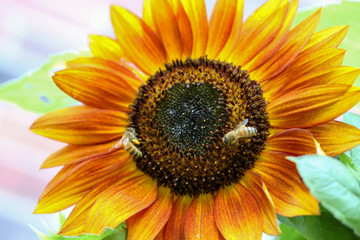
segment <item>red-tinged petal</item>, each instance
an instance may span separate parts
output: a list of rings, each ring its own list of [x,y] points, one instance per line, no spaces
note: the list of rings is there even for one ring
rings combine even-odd
[[[334,27],[328,28],[315,33],[313,35],[303,49],[301,53],[302,54],[308,54],[322,48],[322,49],[329,48],[337,48],[343,40],[348,30],[349,26],[336,26]]]
[[[63,91],[71,97],[89,106],[93,107],[118,110],[123,111],[128,111],[128,106],[131,105],[136,96],[136,91],[129,82],[113,73],[100,69],[88,67],[81,67],[77,68],[70,68],[59,71],[52,77],[56,85]]]
[[[191,56],[193,44],[193,35],[190,21],[182,5],[180,0],[167,0],[171,7],[176,17],[176,22],[177,22],[181,37],[183,49],[183,58],[186,58]]]
[[[243,21],[243,16],[244,0],[238,0],[240,1],[236,1],[235,15],[233,20],[232,22],[230,35],[227,38],[227,40],[224,46],[221,50],[220,53],[213,59],[228,59],[228,58],[237,44],[240,37]]]
[[[168,59],[166,59],[170,62],[175,59],[182,59],[182,49],[183,49],[180,31],[177,24],[176,17],[172,9],[167,0],[152,0],[150,6],[151,4],[152,17],[153,15],[155,25],[159,30],[157,31],[166,51]]]
[[[287,39],[277,52],[263,65],[250,73],[252,78],[261,81],[271,78],[275,76],[285,69],[296,57],[301,51],[312,35],[316,28],[320,20],[321,14],[321,9],[319,9],[291,30]]]
[[[135,70],[128,66],[123,63],[117,63],[103,59],[97,58],[89,58],[83,57],[85,58],[78,58],[74,60],[68,61],[66,64],[68,68],[77,68],[86,67],[98,69],[101,69],[105,71],[110,72],[115,75],[117,76],[129,84],[128,88],[129,87],[130,87],[135,91],[137,91],[139,86],[143,83],[141,78],[134,73]]]
[[[263,231],[263,225],[261,209],[255,196],[248,191],[242,184],[238,183],[224,188],[220,188],[215,199],[215,207],[214,211],[216,224],[219,230],[226,240],[235,240],[239,239],[246,240],[252,240],[261,239],[261,235]]]
[[[110,38],[104,36],[96,35],[90,35],[89,38],[89,46],[94,57],[98,57],[103,59],[115,61],[116,62],[121,62],[124,57],[124,53],[119,44],[114,40]]]
[[[340,85],[338,84],[343,84],[351,86],[360,74],[360,69],[352,67],[342,66],[332,66],[334,67],[329,67],[315,72],[311,72],[285,84],[272,95],[268,100],[269,101],[275,100],[282,97],[284,95],[297,89],[316,87],[320,85],[331,84]]]
[[[360,98],[360,90],[354,86],[350,90],[348,89],[352,86],[328,84],[315,87],[302,89],[298,89],[283,96],[269,103],[267,110],[269,115],[271,126],[278,128],[297,128],[310,127],[325,123],[336,118],[344,113],[356,104]]]
[[[249,61],[274,39],[276,35],[279,31],[282,26],[288,6],[287,1],[281,0],[273,0],[267,2],[252,14],[245,22],[238,41],[230,57],[230,61],[237,65],[243,65]]]
[[[181,2],[190,22],[193,38],[192,54],[191,55],[192,58],[198,58],[204,55],[207,46],[208,36],[208,25],[206,8],[204,0],[199,0],[195,1],[191,0],[181,0]]]
[[[322,149],[326,154],[331,156],[335,156],[351,149],[355,147],[360,144],[360,130],[353,126],[342,122],[334,121],[330,121],[330,122],[310,128],[308,129],[319,143]]]
[[[185,217],[187,213],[189,207],[192,200],[192,198],[186,195],[184,196],[179,196],[176,200],[170,217],[167,223],[164,228],[163,236],[164,240],[184,240],[185,238],[184,227]]]
[[[131,178],[133,178],[142,174],[142,172],[138,171],[135,165],[132,161],[128,161],[128,162],[124,164],[123,171],[118,174],[103,181],[98,184],[94,187],[77,203],[60,230],[59,234],[69,236],[73,236],[80,235],[84,233],[84,226],[88,213],[93,205],[97,200],[101,196],[108,191]]]
[[[150,75],[153,74],[166,63],[166,52],[163,45],[154,32],[142,20],[132,13],[121,7],[117,6],[112,6],[111,11],[111,18],[114,28],[116,36],[120,45],[127,57],[129,59],[140,69],[144,72]]]
[[[345,54],[345,50],[341,49],[331,48],[326,49],[321,49],[312,53],[305,55],[301,54],[295,59],[291,65],[278,75],[261,83],[261,86],[264,91],[264,96],[268,101],[272,101],[273,93],[275,92],[284,85],[306,74],[327,68],[333,66],[341,65]]]
[[[125,150],[119,151],[115,154],[92,160],[83,162],[78,164],[64,173],[61,173],[60,177],[56,177],[51,181],[43,192],[39,200],[35,213],[53,213],[62,210],[71,206],[78,202],[89,190],[97,184],[112,176],[119,174],[122,170],[121,165],[129,159],[129,156]]]
[[[216,59],[221,50],[224,48],[228,41],[232,41],[227,45],[227,52],[231,51],[238,38],[241,31],[242,20],[243,14],[243,9],[244,1],[232,0],[218,0],[215,5],[212,12],[209,24],[209,37],[206,52],[209,58]],[[231,39],[229,39],[231,35]]]
[[[266,234],[273,235],[278,235],[282,232],[277,224],[277,218],[274,204],[269,194],[267,189],[260,176],[260,175],[250,171],[247,171],[240,182],[251,192],[253,196],[257,199],[260,206],[262,215],[263,223],[263,230]]]
[[[214,200],[212,194],[202,194],[194,199],[193,200],[190,205],[186,216],[184,225],[185,229],[185,240],[200,239],[205,239],[212,240],[221,239],[221,235],[218,230],[215,224],[214,215]]]
[[[163,228],[154,239],[155,240],[164,240],[164,228]]]
[[[275,38],[268,44],[248,62],[243,66],[243,68],[250,72],[264,64],[279,48],[284,42],[286,39],[289,33],[289,31],[295,17],[297,10],[299,1],[298,0],[294,0],[289,2],[285,17],[282,23],[282,25]]]
[[[302,129],[290,129],[283,131],[274,135],[268,139],[265,148],[267,151],[281,152],[286,155],[295,156],[303,155],[308,154],[316,154],[316,148],[313,136],[309,131]]]
[[[77,107],[71,107],[58,110],[49,113],[36,120],[31,127],[31,130],[35,133],[55,140],[71,144],[93,144],[107,142],[114,139],[120,138],[125,130],[127,123],[128,116],[122,112],[110,110],[92,108],[85,106],[79,106]]]
[[[89,211],[85,224],[84,232],[86,233],[101,234],[105,229],[105,227],[114,228],[122,222],[135,214],[148,207],[156,200],[158,192],[158,186],[151,178],[145,175],[143,175],[138,177],[130,179],[115,187],[102,195],[94,204]]]
[[[142,239],[147,239],[149,240],[154,239],[163,228],[167,222],[169,218],[172,211],[173,205],[173,195],[169,188],[160,188],[157,199],[147,208],[139,212],[125,221],[128,229],[127,239],[131,239],[135,240]]]
[[[49,156],[41,165],[41,169],[54,167],[71,164],[75,163],[79,163],[87,160],[94,159],[101,157],[108,154],[114,154],[108,151],[116,144],[117,140],[106,143],[91,145],[69,145],[57,151]]]
[[[310,215],[319,214],[319,205],[316,199],[311,194],[309,190],[302,181],[294,163],[286,159],[284,155],[277,152],[263,151],[255,164],[255,166],[252,170],[261,176],[275,205],[276,212],[281,215],[291,217],[301,215]]]

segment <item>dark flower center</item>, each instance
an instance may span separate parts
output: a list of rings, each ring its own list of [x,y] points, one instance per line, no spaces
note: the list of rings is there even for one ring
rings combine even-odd
[[[159,184],[171,188],[174,194],[196,196],[202,193],[215,192],[222,186],[238,182],[247,169],[252,168],[258,156],[263,149],[268,135],[269,124],[266,109],[266,103],[262,95],[262,90],[257,82],[249,79],[245,71],[231,64],[202,57],[198,59],[176,60],[171,64],[167,64],[165,70],[160,70],[148,79],[147,84],[140,87],[137,98],[131,107],[129,127],[134,129],[140,143],[137,147],[142,153],[142,157],[134,159],[138,168],[156,180]],[[240,124],[237,131],[232,131]],[[246,119],[247,125],[242,126]]]

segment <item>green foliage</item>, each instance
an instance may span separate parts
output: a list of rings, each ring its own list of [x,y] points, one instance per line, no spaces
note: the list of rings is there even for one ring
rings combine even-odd
[[[306,240],[296,229],[296,228],[291,227],[285,224],[282,223],[279,225],[281,230],[281,234],[278,238],[277,236],[277,240]]]
[[[320,216],[300,216],[289,218],[281,216],[278,216],[278,218],[282,223],[287,225],[289,227],[282,232],[280,240],[300,240],[304,239],[313,240],[355,240],[360,238],[355,235],[353,231],[334,218],[332,214],[324,209],[322,209]],[[302,235],[296,234],[297,231]],[[296,231],[293,230],[296,229]]]
[[[344,40],[339,47],[347,50],[344,60],[343,65],[353,66],[356,67],[360,67],[360,27],[359,16],[360,2],[348,1],[343,1],[339,4],[330,4],[324,7],[323,6],[323,11],[319,26],[318,25],[317,31],[327,28],[340,25],[350,26],[349,30]],[[294,24],[295,25],[297,24],[306,17],[310,15],[316,9],[311,9],[313,10],[302,11],[298,13],[295,19]],[[356,80],[355,85],[360,86],[360,77]]]
[[[344,224],[354,230],[354,232],[360,237],[360,186],[358,180],[347,167],[339,161],[328,156],[311,155],[295,157],[287,157],[296,163],[299,172],[306,185],[308,186],[312,194],[320,201],[322,205],[332,213],[336,219],[340,220]],[[327,230],[333,234],[335,234],[335,226],[330,225],[326,225],[326,229],[324,226],[322,228]],[[304,225],[310,227],[310,225],[306,224]],[[319,228],[318,232],[322,232]]]
[[[7,101],[14,103],[26,110],[37,113],[45,113],[53,110],[59,108],[73,105],[77,103],[77,101],[69,97],[58,88],[52,80],[51,77],[55,71],[65,68],[66,61],[82,56],[89,56],[89,52],[83,52],[78,54],[72,53],[63,53],[50,56],[48,61],[39,68],[17,79],[10,80],[1,85],[0,86],[0,100]]]

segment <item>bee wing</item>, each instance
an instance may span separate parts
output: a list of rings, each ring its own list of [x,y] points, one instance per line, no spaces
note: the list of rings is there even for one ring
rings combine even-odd
[[[124,145],[128,144],[129,140],[128,134],[125,132],[120,140],[113,146],[109,149],[109,153],[110,152],[114,150],[119,149],[121,146],[122,145],[126,146]]]
[[[242,127],[245,127],[248,122],[248,119],[245,119],[239,123],[233,130],[234,131],[235,131]]]

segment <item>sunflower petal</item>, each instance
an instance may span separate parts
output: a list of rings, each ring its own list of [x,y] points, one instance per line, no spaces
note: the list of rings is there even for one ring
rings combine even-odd
[[[179,196],[176,200],[170,217],[166,225],[165,225],[163,234],[164,240],[180,240],[185,238],[184,227],[185,217],[186,215],[191,202],[192,198],[186,195],[184,196]]]
[[[243,65],[249,61],[275,38],[276,34],[278,33],[282,26],[288,6],[287,1],[281,0],[272,0],[267,2],[263,5],[257,10],[247,19],[243,25],[243,28],[240,35],[240,39],[237,43],[229,60],[237,65]]]
[[[212,12],[209,24],[209,37],[206,52],[209,58],[216,59],[219,53],[226,47],[222,54],[229,54],[235,45],[240,34],[242,25],[243,11],[244,1],[232,0],[218,0],[215,5]]]
[[[128,180],[106,192],[94,203],[89,212],[85,223],[84,232],[87,233],[100,234],[104,231],[106,227],[114,228],[122,222],[135,214],[148,207],[156,200],[158,192],[158,186],[151,178],[145,175],[141,175],[141,176],[134,178]]]
[[[333,66],[341,65],[345,54],[345,50],[341,49],[329,48],[327,49],[321,49],[312,53],[304,55],[300,54],[288,68],[275,77],[262,82],[261,86],[264,91],[264,97],[270,102],[273,98],[272,94],[284,85],[292,81],[301,77],[306,74],[324,69]]]
[[[180,0],[167,0],[174,12],[180,33],[182,42],[183,50],[183,58],[186,58],[191,56],[193,44],[193,35],[190,21],[188,17]]]
[[[277,152],[263,151],[255,164],[253,171],[261,175],[264,182],[275,205],[276,212],[281,215],[291,217],[301,215],[310,215],[319,214],[319,205],[316,199],[311,194],[309,190],[302,181],[298,173],[294,163],[286,159],[284,155]]]
[[[31,127],[31,130],[35,133],[55,140],[71,144],[93,144],[106,142],[121,137],[127,124],[128,117],[125,113],[117,111],[92,108],[84,106],[65,108],[51,112],[41,117],[35,121]]]
[[[273,127],[282,128],[297,128],[310,127],[325,123],[336,118],[344,113],[356,104],[360,98],[360,89],[345,85],[326,84],[314,87],[302,89],[298,89],[269,103],[267,110],[269,115],[270,122]]]
[[[292,24],[295,17],[299,2],[298,0],[293,0],[288,3],[287,12],[286,10],[286,15],[283,20],[281,27],[277,33],[275,38],[268,44],[250,60],[243,66],[243,68],[250,72],[264,64],[279,48],[284,42],[286,39],[288,35],[289,30]]]
[[[54,82],[59,88],[71,97],[89,106],[93,107],[126,111],[128,110],[128,106],[132,103],[136,96],[136,92],[128,82],[112,73],[101,69],[86,67],[81,67],[77,68],[70,68],[56,72],[56,73],[53,77]]]
[[[166,53],[163,45],[154,32],[142,20],[132,13],[121,7],[113,5],[111,9],[111,18],[117,39],[127,58],[136,65],[139,69],[148,74],[153,74],[162,66],[166,63]]]
[[[337,84],[335,85],[343,84],[351,86],[360,74],[360,69],[352,67],[342,66],[335,66],[327,68],[321,70],[309,73],[301,77],[289,82],[276,91],[269,99],[269,101],[275,100],[290,92],[292,92],[297,89],[315,87],[320,85],[331,84]]]
[[[295,156],[303,155],[308,154],[316,154],[316,148],[313,136],[309,131],[302,129],[289,129],[284,131],[283,131],[274,135],[268,139],[265,148],[266,150],[271,151],[280,152],[286,155]]]
[[[302,54],[308,54],[322,48],[337,48],[343,40],[348,30],[349,26],[336,26],[334,27],[328,28],[315,33],[313,35],[303,49],[301,53]]]
[[[193,199],[190,205],[186,216],[184,225],[185,229],[185,239],[206,239],[213,240],[220,239],[221,235],[218,230],[215,224],[214,215],[214,200],[211,194],[203,194],[198,197]]]
[[[234,240],[232,239],[252,240],[261,239],[261,235],[263,230],[262,225],[262,214],[257,200],[242,184],[238,183],[220,189],[217,194],[215,201],[215,207],[214,211],[216,224],[219,230],[225,239]]]
[[[84,233],[84,226],[88,213],[93,205],[97,200],[101,196],[108,191],[116,186],[129,179],[137,176],[142,173],[136,169],[135,164],[131,161],[127,161],[122,168],[123,170],[122,172],[107,179],[101,182],[94,187],[77,203],[67,219],[58,233],[61,235],[71,236],[80,235]]]
[[[55,178],[50,182],[43,192],[39,200],[35,213],[50,213],[59,211],[71,206],[81,199],[81,197],[97,184],[110,177],[117,174],[122,171],[121,165],[129,159],[129,156],[125,150],[119,151],[116,155],[106,156],[93,160],[82,162],[67,170],[65,174],[59,173],[61,177]]]
[[[327,155],[331,156],[335,156],[339,154],[349,150],[360,144],[360,130],[353,126],[342,122],[334,121],[330,121],[330,122],[307,129],[314,135],[315,139],[319,142],[322,149]]]
[[[160,188],[159,191],[158,196],[154,203],[147,208],[139,212],[125,221],[128,228],[128,232],[127,239],[132,239],[136,240],[141,239],[154,239],[157,235],[163,228],[167,222],[169,218],[172,211],[173,203],[173,194],[171,193],[169,188]]]
[[[133,72],[134,70],[132,69],[124,63],[114,63],[114,62],[103,59],[97,58],[91,57],[93,58],[82,57],[84,58],[78,58],[67,62],[66,64],[68,68],[77,68],[86,67],[98,69],[110,72],[115,75],[122,79],[130,85],[127,87],[131,87],[134,91],[137,91],[142,82],[142,80]]]
[[[124,57],[124,53],[121,48],[119,44],[114,40],[110,38],[104,36],[96,35],[90,35],[89,38],[89,46],[92,53],[94,57],[98,57],[103,59],[110,60],[117,62],[120,62]]]
[[[259,174],[249,171],[247,171],[243,177],[241,183],[251,192],[253,196],[257,199],[261,209],[263,222],[263,229],[266,234],[273,235],[278,235],[282,232],[277,224],[277,218],[274,204]]]
[[[198,58],[204,55],[207,46],[208,36],[208,24],[207,17],[206,8],[204,0],[199,0],[195,1],[191,0],[180,0],[188,17],[191,26],[193,38],[192,54],[191,55],[192,58]]]
[[[144,22],[144,23],[148,25],[155,34],[156,32],[156,34],[159,38],[160,36],[159,28],[156,25],[156,23],[154,17],[151,4],[152,4],[152,0],[144,0],[143,5],[143,12],[142,19]]]
[[[261,81],[271,78],[275,76],[284,70],[296,57],[301,51],[312,35],[316,28],[320,20],[321,14],[321,9],[318,10],[304,20],[293,29],[291,30],[287,39],[283,45],[279,49],[269,60],[260,67],[252,72],[251,73],[252,78]]]

